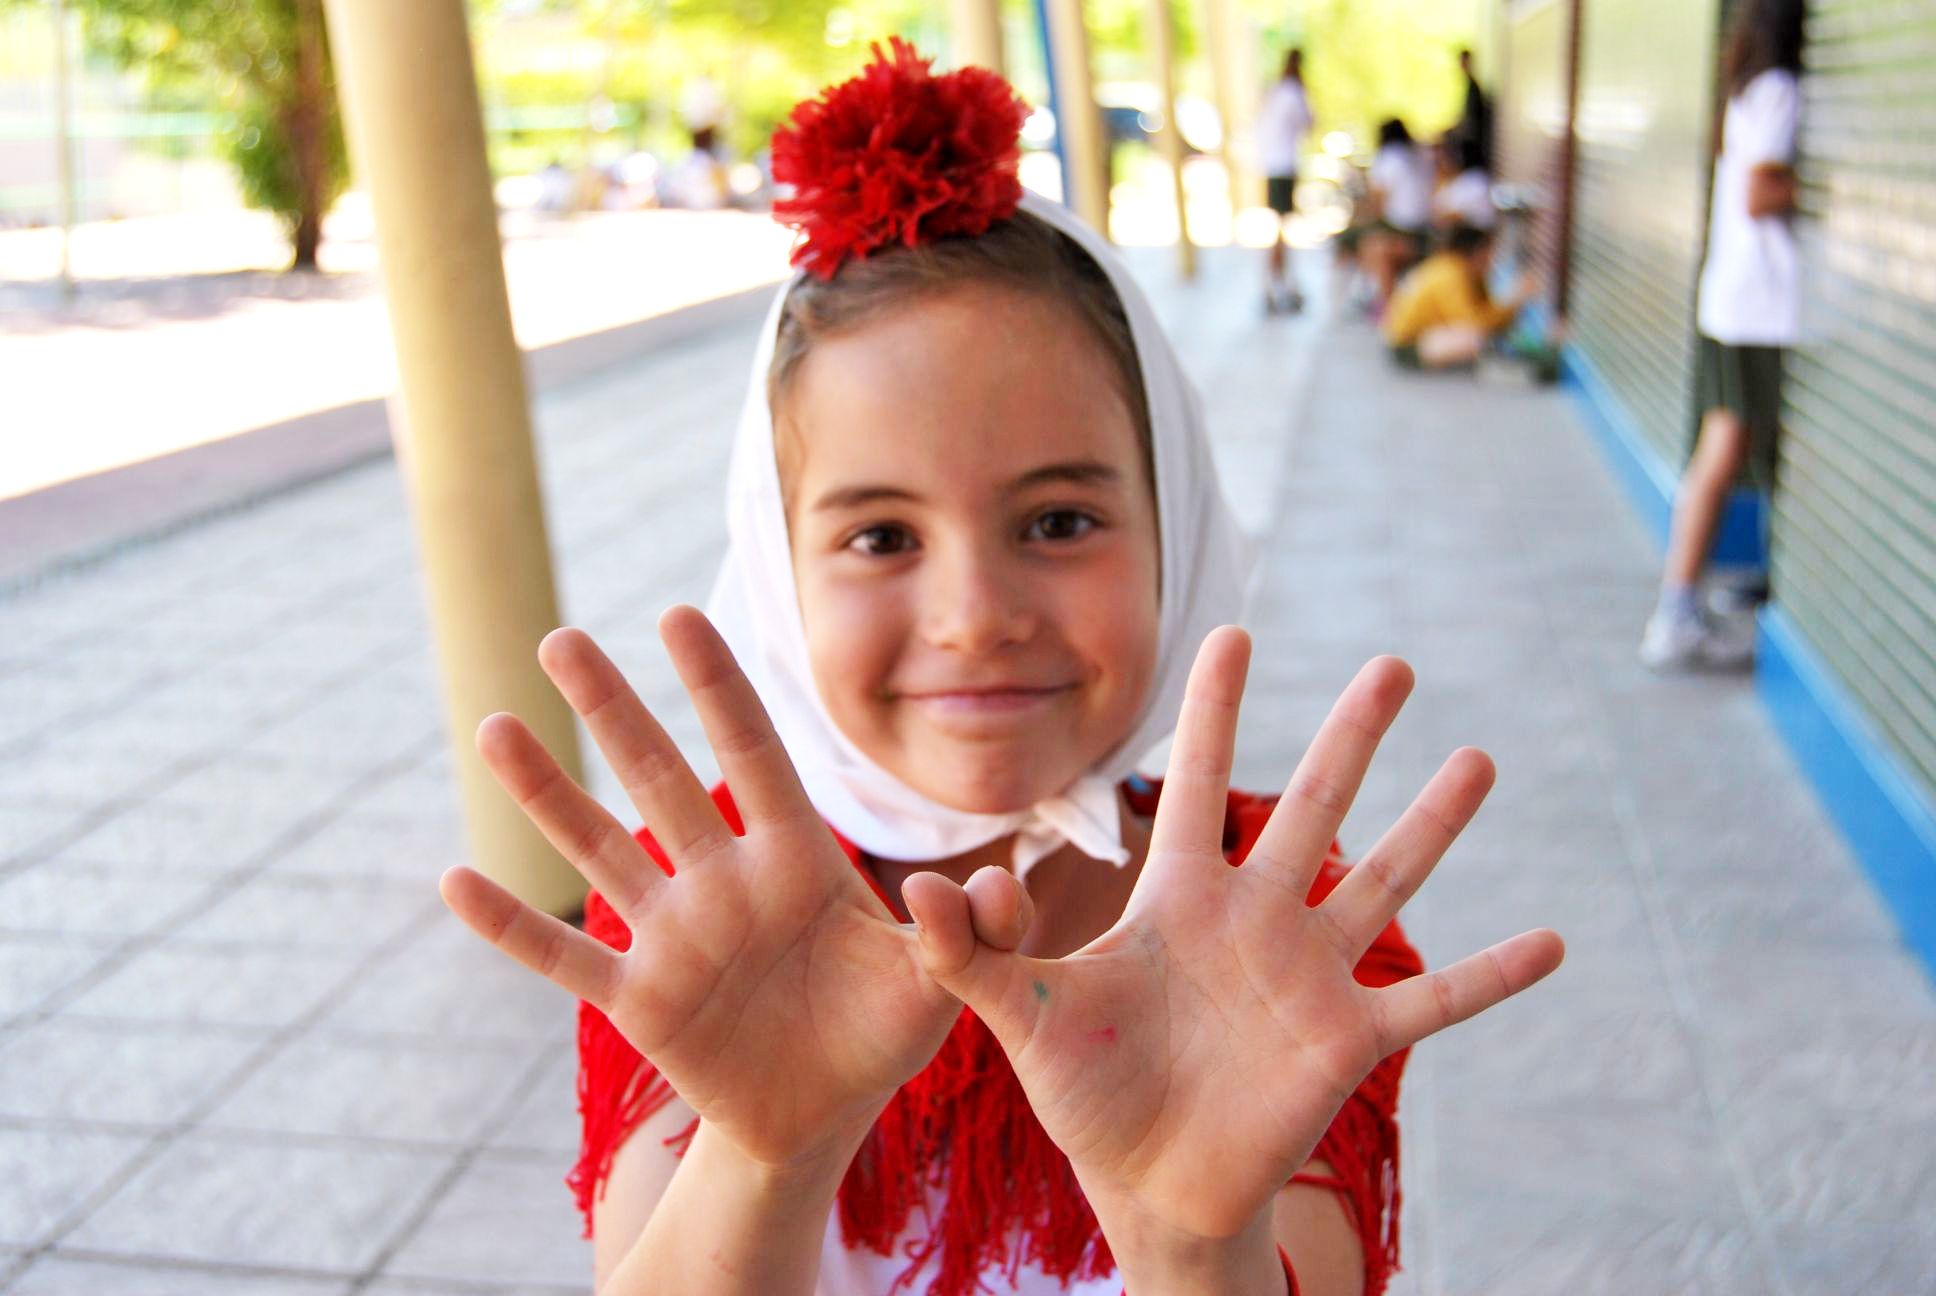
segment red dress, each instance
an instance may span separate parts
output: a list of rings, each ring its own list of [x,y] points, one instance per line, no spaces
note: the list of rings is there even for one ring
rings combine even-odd
[[[941,1264],[927,1296],[968,1296],[982,1290],[977,1276],[1029,1262],[1065,1279],[1106,1277],[1115,1270],[1112,1256],[1066,1159],[1037,1122],[1005,1055],[985,1025],[965,1008],[934,1060],[891,1099],[842,1183],[838,1206],[843,1243],[888,1255],[917,1218],[927,1222],[926,1240],[910,1250],[910,1274],[938,1255]],[[1294,1178],[1339,1192],[1358,1226],[1365,1256],[1365,1296],[1380,1296],[1399,1259],[1398,1131],[1395,1111],[1405,1051],[1383,1059],[1345,1103],[1314,1151],[1336,1174]],[[592,1210],[618,1149],[635,1128],[672,1099],[672,1089],[597,1009],[581,1001],[579,1012],[581,1156],[568,1178],[591,1235]],[[1354,970],[1360,984],[1380,987],[1423,972],[1422,961],[1395,921],[1382,932]],[[1229,794],[1223,847],[1232,866],[1243,863],[1277,799],[1234,791]],[[618,950],[629,947],[631,932],[595,891],[586,905],[586,930]],[[1339,883],[1347,867],[1334,845],[1306,901],[1317,905]],[[1123,785],[1131,808],[1145,817],[1154,813],[1161,784],[1134,778]],[[723,785],[712,794],[734,832],[744,827]],[[648,833],[637,837],[669,875],[673,868]],[[929,1216],[929,1188],[944,1186],[946,1206]],[[872,885],[858,849],[835,833],[842,847]],[[680,1151],[692,1128],[670,1144]]]

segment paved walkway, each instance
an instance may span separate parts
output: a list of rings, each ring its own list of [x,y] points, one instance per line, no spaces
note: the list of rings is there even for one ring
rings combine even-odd
[[[1260,639],[1239,775],[1253,787],[1279,783],[1331,697],[1367,655],[1397,649],[1416,662],[1421,684],[1344,835],[1361,850],[1447,749],[1477,741],[1499,759],[1499,791],[1408,919],[1429,959],[1444,960],[1536,921],[1557,925],[1571,942],[1568,966],[1528,999],[1418,1051],[1407,1087],[1405,1294],[1918,1292],[1936,1286],[1936,1087],[1936,1001],[1780,748],[1745,682],[1647,678],[1631,658],[1655,559],[1561,396],[1389,375],[1363,325],[1259,320],[1248,259],[1212,256],[1200,286],[1174,290],[1160,257],[1143,262],[1209,402],[1241,512],[1267,539],[1254,624]],[[589,1259],[560,1179],[575,1147],[569,1002],[482,947],[440,911],[431,880],[461,853],[402,490],[385,461],[221,518],[0,602],[0,1291],[21,1294],[582,1293]],[[548,392],[537,410],[565,606],[627,666],[685,743],[696,738],[650,629],[665,603],[704,596],[718,542],[724,452],[750,349],[749,326],[735,323]]]

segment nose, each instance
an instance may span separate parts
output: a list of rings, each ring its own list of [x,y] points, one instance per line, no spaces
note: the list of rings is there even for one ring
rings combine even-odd
[[[932,646],[969,655],[981,655],[1009,645],[1026,642],[1033,634],[1037,623],[1028,574],[1017,559],[994,546],[962,544],[940,554],[931,552],[923,573],[922,608],[923,636]]]

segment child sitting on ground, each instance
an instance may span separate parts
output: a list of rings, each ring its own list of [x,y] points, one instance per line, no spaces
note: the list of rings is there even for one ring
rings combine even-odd
[[[1217,487],[1198,402],[1143,296],[1098,236],[1015,181],[1022,105],[994,74],[969,68],[939,78],[900,41],[855,79],[798,108],[773,151],[802,243],[764,331],[730,469],[728,550],[708,618],[687,607],[666,613],[660,632],[718,757],[724,783],[709,794],[621,676],[581,631],[554,631],[538,653],[650,825],[635,837],[568,779],[518,720],[491,716],[477,738],[490,769],[594,888],[584,933],[535,911],[467,868],[445,875],[445,899],[478,933],[579,997],[584,1156],[572,1180],[593,1232],[599,1292],[867,1296],[903,1291],[1255,1296],[1379,1292],[1397,1261],[1397,1083],[1408,1046],[1529,986],[1559,963],[1558,937],[1534,931],[1429,974],[1392,920],[1479,806],[1493,775],[1482,752],[1458,750],[1355,868],[1332,839],[1412,679],[1403,662],[1376,659],[1348,686],[1279,799],[1227,788],[1249,642],[1238,629],[1243,547]],[[1167,778],[1147,781],[1133,767],[1175,725]]]
[[[1402,367],[1436,369],[1471,365],[1508,329],[1534,293],[1531,275],[1523,275],[1511,299],[1494,303],[1486,289],[1493,248],[1492,232],[1459,224],[1446,233],[1443,247],[1406,275],[1395,291],[1382,329],[1395,359]]]

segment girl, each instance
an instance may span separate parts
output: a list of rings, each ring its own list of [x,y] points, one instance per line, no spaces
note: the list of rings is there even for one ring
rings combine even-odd
[[[1702,415],[1695,443],[1675,501],[1658,603],[1646,626],[1638,654],[1654,670],[1746,667],[1752,659],[1752,637],[1714,624],[1701,604],[1699,586],[1730,491],[1745,466],[1757,487],[1771,487],[1777,455],[1783,350],[1799,339],[1800,269],[1791,221],[1796,199],[1795,154],[1799,116],[1804,7],[1802,0],[1752,0],[1739,6],[1723,57],[1723,75],[1728,95],[1714,167],[1707,251],[1698,287],[1698,384]]]
[[[651,831],[635,838],[571,782],[512,716],[485,720],[478,746],[499,780],[596,889],[582,934],[460,867],[442,883],[450,907],[502,950],[580,996],[585,1154],[573,1183],[589,1216],[601,1292],[963,1296],[980,1291],[1176,1294],[1378,1291],[1396,1257],[1395,1085],[1408,1045],[1527,986],[1559,962],[1557,937],[1532,932],[1428,977],[1390,920],[1474,811],[1492,776],[1483,754],[1459,751],[1356,869],[1337,860],[1331,838],[1411,680],[1402,662],[1371,662],[1342,697],[1280,801],[1226,790],[1249,642],[1233,627],[1242,570],[1237,535],[1216,488],[1197,403],[1141,294],[1096,236],[1015,182],[1022,105],[995,75],[970,68],[940,78],[898,40],[858,78],[797,109],[773,150],[804,273],[783,289],[767,322],[731,467],[728,552],[711,613],[673,608],[661,633],[718,756],[724,784],[709,795],[609,661],[577,630],[547,636],[539,658],[612,763]],[[1181,706],[1167,779],[1127,777]]]
[[[1403,122],[1395,117],[1380,124],[1379,147],[1367,174],[1373,223],[1360,239],[1360,259],[1374,286],[1374,313],[1382,313],[1400,276],[1424,254],[1430,221],[1435,168],[1430,153],[1416,143]]]
[[[1302,75],[1302,49],[1293,48],[1286,53],[1281,77],[1267,93],[1256,119],[1258,159],[1266,178],[1267,202],[1277,221],[1274,238],[1267,251],[1265,314],[1299,313],[1303,306],[1302,294],[1288,268],[1286,223],[1293,211],[1296,181],[1305,137],[1314,123]]]

